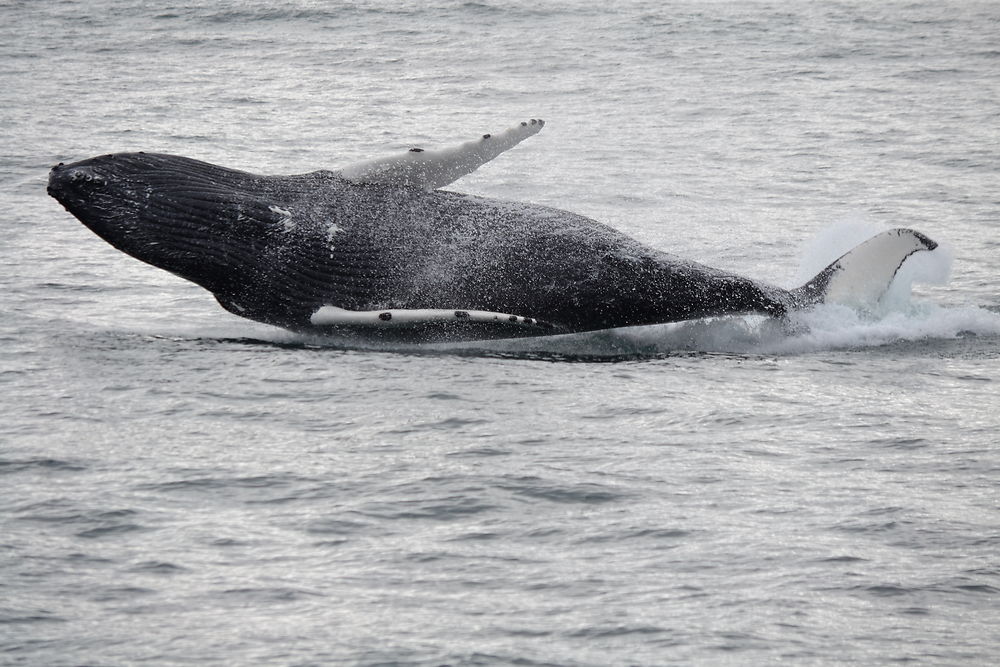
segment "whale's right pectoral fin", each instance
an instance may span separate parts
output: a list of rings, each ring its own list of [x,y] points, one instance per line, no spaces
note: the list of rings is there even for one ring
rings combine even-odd
[[[897,228],[880,233],[854,248],[836,260],[806,284],[792,291],[796,304],[802,306],[819,303],[834,303],[852,306],[864,306],[876,304],[889,288],[900,267],[908,257],[917,252],[934,250],[938,244],[923,234],[911,229]]]
[[[339,170],[340,176],[357,183],[376,183],[407,186],[431,190],[443,187],[470,173],[527,138],[539,132],[544,125],[544,120],[532,119],[520,123],[498,134],[486,134],[479,138],[451,147],[433,150],[413,148],[402,154],[364,161]]]
[[[394,309],[363,311],[355,311],[327,305],[320,308],[311,315],[310,322],[313,326],[326,329],[360,333],[370,336],[386,335],[396,338],[409,338],[413,340],[475,340],[547,335],[565,333],[560,327],[534,318],[490,311],[439,309]]]

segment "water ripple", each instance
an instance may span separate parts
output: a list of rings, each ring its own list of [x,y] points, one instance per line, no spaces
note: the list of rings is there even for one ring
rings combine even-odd
[[[87,466],[80,462],[47,458],[27,458],[25,459],[0,459],[0,474],[11,474],[34,470],[61,472],[77,472],[87,470]]]

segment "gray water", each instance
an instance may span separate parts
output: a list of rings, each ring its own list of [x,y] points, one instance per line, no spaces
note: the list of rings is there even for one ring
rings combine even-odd
[[[388,2],[164,2],[0,2],[0,225],[0,364],[0,663],[15,665],[351,665],[888,664],[992,664],[1000,650],[1000,401],[1000,240],[1000,5],[988,2]],[[244,321],[223,311],[201,288],[117,253],[44,194],[49,166],[111,151],[144,150],[176,153],[262,173],[299,173],[402,150],[465,140],[532,116],[547,119],[546,129],[451,189],[566,208],[596,218],[666,251],[786,286],[802,283],[842,249],[887,226],[913,226],[943,246],[907,266],[883,305],[871,313],[827,305],[792,317],[791,326],[752,316],[559,338],[432,348],[353,348]]]

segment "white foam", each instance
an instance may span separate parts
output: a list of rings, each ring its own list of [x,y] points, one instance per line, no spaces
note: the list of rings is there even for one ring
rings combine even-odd
[[[882,346],[902,342],[955,339],[965,335],[1000,336],[1000,314],[981,308],[967,306],[950,308],[930,303],[910,303],[906,309],[880,314],[876,317],[843,306],[825,305],[792,315],[791,324],[803,326],[800,332],[769,340],[760,340],[758,351],[767,353],[786,354],[826,350]]]
[[[339,234],[342,230],[336,223],[330,222],[327,227],[327,233],[326,237],[328,243],[332,244],[337,234]]]
[[[976,307],[949,308],[931,304],[914,304],[905,312],[896,312],[877,318],[839,305],[822,305],[810,310],[796,313],[784,321],[757,315],[711,318],[686,322],[546,337],[446,345],[450,349],[481,349],[514,353],[545,353],[594,356],[631,355],[648,356],[687,352],[787,356],[834,350],[878,347],[913,341],[952,340],[965,336],[1000,336],[1000,313]]]

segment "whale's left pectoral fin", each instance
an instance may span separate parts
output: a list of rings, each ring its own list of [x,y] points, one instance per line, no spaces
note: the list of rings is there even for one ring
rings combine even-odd
[[[408,186],[431,190],[443,187],[470,173],[539,131],[544,125],[544,120],[532,119],[520,123],[498,134],[487,134],[456,146],[433,150],[413,148],[402,154],[364,161],[339,170],[340,176],[357,183],[375,183]]]
[[[867,306],[875,303],[886,293],[903,262],[914,253],[934,250],[938,244],[923,234],[911,229],[897,228],[885,231],[869,239],[840,257],[807,283],[791,292],[797,306],[806,306],[818,303],[834,303],[851,306]]]
[[[458,339],[467,340],[549,335],[565,332],[560,327],[534,318],[490,311],[435,309],[394,309],[363,311],[348,310],[333,306],[323,306],[311,315],[310,322],[316,327],[375,335],[387,334],[397,338],[430,339]]]

